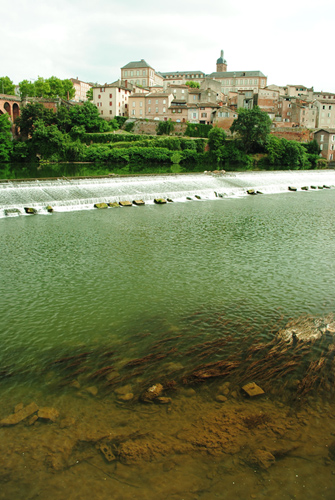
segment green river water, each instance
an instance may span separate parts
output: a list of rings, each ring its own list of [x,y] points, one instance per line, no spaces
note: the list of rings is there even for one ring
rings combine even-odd
[[[55,416],[34,418],[37,410],[14,425],[0,426],[0,499],[177,499],[333,499],[335,494],[335,336],[335,274],[335,188],[314,191],[235,197],[117,209],[62,211],[36,216],[7,217],[0,219],[0,285],[1,307],[0,338],[0,420],[33,403]],[[312,329],[321,333],[317,339],[281,341],[279,332],[289,325],[297,333]],[[241,387],[253,381],[266,392],[259,398],[246,397]],[[161,384],[164,401],[143,397],[149,387]]]

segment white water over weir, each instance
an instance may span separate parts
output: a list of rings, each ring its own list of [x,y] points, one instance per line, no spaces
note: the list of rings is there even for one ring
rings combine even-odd
[[[156,198],[169,198],[177,202],[185,202],[189,197],[196,201],[203,200],[221,200],[225,198],[248,196],[247,190],[253,189],[265,195],[269,194],[287,192],[289,187],[294,187],[299,191],[304,187],[319,189],[335,188],[335,170],[324,170],[298,171],[249,172],[203,173],[130,176],[120,177],[114,176],[98,178],[61,178],[54,180],[16,180],[0,181],[0,218],[5,216],[11,212],[16,215],[25,214],[25,207],[35,208],[38,213],[47,213],[46,206],[51,206],[55,212],[93,209],[96,203],[107,203],[125,201],[142,200],[147,204],[153,204]]]

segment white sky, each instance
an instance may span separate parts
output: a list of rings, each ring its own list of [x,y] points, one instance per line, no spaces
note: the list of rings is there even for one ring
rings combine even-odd
[[[144,59],[158,71],[191,71],[200,70],[206,73],[216,72],[216,61],[222,48],[228,64],[227,71],[261,70],[268,78],[268,84],[297,84],[335,93],[334,42],[335,0],[283,0],[276,2],[269,0],[166,0],[32,0],[0,0],[1,24],[0,76],[9,76],[16,85],[24,79],[33,80],[40,76],[47,78],[54,75],[62,79],[76,77],[82,80],[101,83],[112,82],[120,77],[120,68],[129,62]]]

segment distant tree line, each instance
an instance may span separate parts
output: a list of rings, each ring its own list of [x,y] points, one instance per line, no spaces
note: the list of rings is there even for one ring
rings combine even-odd
[[[233,136],[228,138],[221,128],[198,124],[188,124],[184,137],[173,135],[174,123],[170,121],[157,123],[156,136],[151,136],[129,133],[135,123],[124,117],[116,117],[109,121],[102,119],[95,105],[88,101],[80,105],[60,105],[56,112],[46,108],[40,103],[30,103],[21,108],[21,114],[14,123],[21,130],[18,139],[12,140],[11,123],[7,114],[0,115],[0,162],[90,162],[109,165],[111,170],[118,165],[124,166],[133,165],[133,171],[142,171],[145,165],[161,164],[170,166],[174,164],[185,170],[201,170],[215,168],[224,168],[230,170],[237,170],[258,168],[267,169],[308,169],[317,167],[319,158],[319,149],[315,141],[304,144],[275,137],[270,133],[271,121],[268,116],[257,107],[250,110],[238,110],[238,117],[230,128]],[[121,127],[125,130],[113,133]],[[255,160],[257,154],[257,166]]]

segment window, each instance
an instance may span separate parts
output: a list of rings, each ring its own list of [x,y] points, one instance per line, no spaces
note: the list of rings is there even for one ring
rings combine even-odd
[[[109,94],[109,98],[112,98],[112,94]]]
[[[149,99],[148,102],[148,104],[151,104],[151,99]]]
[[[136,71],[136,76],[139,76],[140,74],[139,70]]]
[[[166,104],[166,99],[163,99],[163,104]]]
[[[158,99],[156,99],[156,104],[158,104]]]
[[[101,110],[101,115],[103,115],[103,110]]]
[[[324,136],[325,135],[321,134],[320,139],[321,142],[325,141],[324,140]]]
[[[133,77],[134,76],[133,71],[130,71],[130,76]]]
[[[156,113],[158,113],[158,107],[156,107],[155,110]]]
[[[164,106],[163,111],[164,114],[166,112],[166,108]]]
[[[323,144],[320,144],[320,150],[323,150]]]
[[[109,106],[112,106],[112,101],[110,101],[109,104]]]
[[[101,99],[101,95],[99,93],[98,98],[99,99]]]
[[[207,117],[207,113],[201,113],[201,116],[202,118]]]
[[[109,114],[112,115],[113,113],[113,111],[111,110],[109,110]]]
[[[133,101],[132,106],[134,109],[135,105],[135,102]]]
[[[148,108],[148,113],[151,113],[151,107]]]
[[[100,92],[105,92],[105,88],[100,88]]]
[[[142,81],[142,85],[145,86],[146,82],[144,78]]]
[[[127,73],[129,72],[125,71],[124,72],[124,76],[127,77]]]
[[[143,112],[141,108],[140,113],[141,117],[142,116]]]
[[[139,104],[140,106],[141,108],[143,106],[143,102],[141,100]]]
[[[142,76],[146,76],[146,70],[142,70]]]
[[[135,110],[132,110],[132,115],[135,115]]]
[[[331,104],[329,107],[329,110],[333,109],[332,108]]]

